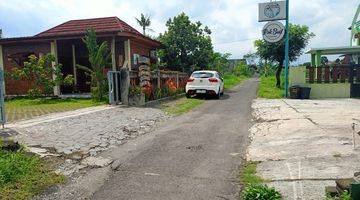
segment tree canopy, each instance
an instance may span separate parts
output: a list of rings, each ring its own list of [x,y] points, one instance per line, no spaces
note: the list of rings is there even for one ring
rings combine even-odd
[[[284,61],[285,57],[285,41],[284,39],[279,42],[275,43],[270,43],[262,39],[255,41],[255,46],[257,50],[257,54],[259,55],[261,59],[267,60],[273,62],[278,62],[278,66],[276,74],[277,82],[276,86],[280,88],[280,76]],[[289,59],[291,62],[296,60],[302,54],[303,50],[308,44],[311,38],[315,36],[312,32],[310,32],[308,27],[304,25],[300,25],[290,24],[289,27]]]
[[[170,68],[187,72],[197,69],[202,69],[206,68],[211,64],[213,57],[213,53],[214,53],[210,35],[211,33],[210,29],[207,26],[203,27],[201,22],[191,22],[189,18],[184,12],[173,18],[168,20],[166,24],[168,30],[164,34],[160,34],[159,38],[165,48],[159,51],[159,56],[162,62],[163,62]]]

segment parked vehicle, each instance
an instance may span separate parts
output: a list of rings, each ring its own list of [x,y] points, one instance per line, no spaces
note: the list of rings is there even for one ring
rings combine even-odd
[[[187,80],[186,89],[186,97],[189,98],[195,95],[199,95],[212,96],[216,98],[217,99],[221,98],[220,97],[224,92],[224,83],[223,79],[220,74],[216,71],[209,71],[205,70],[203,71],[197,71],[193,72],[189,79]]]

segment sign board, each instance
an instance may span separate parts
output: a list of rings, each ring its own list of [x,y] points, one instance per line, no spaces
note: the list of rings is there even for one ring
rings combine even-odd
[[[273,22],[268,22],[264,27],[262,31],[263,39],[271,43],[275,43],[281,40],[283,37],[285,33],[285,28],[282,23],[281,23],[277,21],[271,21]]]
[[[285,1],[274,1],[272,2],[264,3],[260,3],[259,6],[259,22],[269,21],[280,20],[285,20],[286,18],[286,5]]]

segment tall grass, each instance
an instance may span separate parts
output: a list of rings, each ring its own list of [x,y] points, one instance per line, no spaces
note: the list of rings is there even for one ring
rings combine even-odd
[[[20,149],[18,152],[12,152],[0,150],[0,199],[5,200],[15,199],[16,200],[28,199],[35,195],[39,194],[46,188],[50,186],[55,184],[64,182],[64,176],[53,173],[48,165],[42,160],[38,156],[32,155]]]
[[[281,76],[281,87],[279,88],[276,87],[276,80],[275,76],[261,76],[260,79],[260,83],[258,91],[258,97],[270,99],[276,99],[283,98],[284,96],[284,80],[285,82],[284,76]]]

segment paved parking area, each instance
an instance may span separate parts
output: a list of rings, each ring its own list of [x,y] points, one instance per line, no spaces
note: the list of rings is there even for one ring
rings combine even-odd
[[[117,144],[122,143],[125,139],[133,138],[151,131],[157,122],[164,120],[168,117],[162,110],[153,108],[143,108],[114,106],[100,106],[67,112],[49,115],[25,121],[10,124],[6,126],[20,133],[14,138],[29,147],[42,148],[49,150],[53,153],[69,155],[75,153],[94,156],[99,152]]]
[[[247,159],[253,161],[261,161],[258,165],[258,174],[262,177],[271,181],[269,184],[279,189],[283,194],[286,199],[323,199],[325,195],[325,186],[334,185],[334,180],[340,178],[352,178],[355,171],[360,171],[360,158],[359,154],[360,144],[360,138],[356,137],[356,141],[359,147],[357,149],[353,149],[352,129],[351,128],[352,123],[358,123],[360,128],[360,100],[356,99],[301,100],[292,100],[286,99],[272,100],[258,99],[253,102],[253,115],[256,121],[251,130],[251,134],[252,142],[248,149]]]

